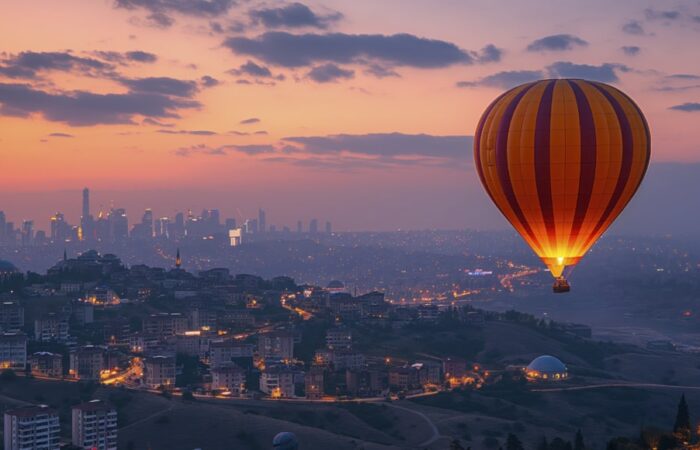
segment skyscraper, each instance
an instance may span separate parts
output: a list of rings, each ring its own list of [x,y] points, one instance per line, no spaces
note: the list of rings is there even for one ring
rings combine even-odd
[[[297,223],[297,231],[298,233],[302,233],[303,231],[303,227],[302,222],[300,219]]]
[[[263,233],[267,231],[266,220],[266,214],[264,210],[263,209],[259,209],[258,216],[258,228],[259,232]]]
[[[94,222],[92,217],[90,214],[90,192],[87,187],[82,190],[82,214],[80,222],[81,231],[80,235],[82,240],[92,241],[96,236],[96,232]]]
[[[6,230],[6,217],[4,212],[0,210],[0,244],[5,242]]]
[[[84,219],[90,216],[90,209],[89,190],[87,187],[83,189],[82,194],[82,218]]]
[[[309,226],[309,233],[314,234],[316,234],[318,231],[318,220],[314,218],[314,219],[311,220]]]
[[[23,246],[28,246],[32,244],[34,238],[33,221],[29,220],[25,220],[22,224],[21,237],[21,242]]]
[[[326,234],[331,234],[332,232],[332,226],[330,221],[326,221],[325,226],[325,230]]]

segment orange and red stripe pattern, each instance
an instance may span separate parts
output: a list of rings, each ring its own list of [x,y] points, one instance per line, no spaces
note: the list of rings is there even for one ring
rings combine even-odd
[[[651,144],[649,127],[639,107],[625,94],[613,87],[602,83],[576,79],[539,80],[516,87],[504,93],[490,104],[479,121],[474,140],[474,154],[476,170],[488,194],[499,209],[548,267],[554,276],[561,276],[565,267],[575,265],[628,204],[640,185],[649,163]]]

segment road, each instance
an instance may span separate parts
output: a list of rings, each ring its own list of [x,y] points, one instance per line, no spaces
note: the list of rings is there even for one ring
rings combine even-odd
[[[440,434],[439,430],[433,421],[425,414],[419,411],[409,408],[397,405],[393,403],[386,403],[386,406],[393,408],[399,409],[404,411],[412,413],[420,417],[428,424],[432,431],[432,436],[428,439],[422,443],[417,446],[419,447],[426,447],[430,445],[440,439],[444,437]]]
[[[632,382],[626,383],[610,383],[580,386],[549,388],[531,389],[532,392],[540,392],[544,393],[551,392],[559,392],[574,391],[587,390],[611,388],[643,388],[666,389],[698,390],[700,390],[700,386],[687,386],[671,385],[648,383],[640,383]]]

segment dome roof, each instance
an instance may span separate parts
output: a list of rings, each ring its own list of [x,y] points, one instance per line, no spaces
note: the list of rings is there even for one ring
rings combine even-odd
[[[298,450],[298,442],[297,438],[293,433],[289,432],[280,432],[274,437],[273,442],[273,448],[276,450]]]
[[[344,283],[338,280],[332,280],[327,286],[327,288],[336,289],[343,288],[345,287]]]
[[[557,358],[549,355],[543,355],[536,358],[528,365],[527,370],[530,371],[534,371],[542,373],[563,373],[567,371],[567,367]]]
[[[0,272],[18,272],[18,269],[11,262],[4,260],[0,260]]]

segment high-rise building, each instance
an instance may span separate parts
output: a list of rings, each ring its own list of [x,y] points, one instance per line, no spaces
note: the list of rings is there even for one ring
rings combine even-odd
[[[264,210],[263,209],[259,209],[258,214],[258,226],[259,232],[264,233],[267,231],[266,218],[266,214]]]
[[[82,212],[80,224],[81,231],[80,234],[80,239],[88,241],[93,241],[96,237],[95,224],[93,218],[90,213],[90,193],[87,187],[82,190]]]
[[[128,237],[128,220],[125,209],[121,208],[113,209],[109,212],[110,235],[111,239],[116,242],[125,241]]]
[[[225,221],[225,226],[226,230],[231,230],[237,228],[237,223],[235,218],[227,218]]]
[[[90,216],[90,195],[89,190],[87,187],[83,189],[82,194],[82,218],[86,218]]]
[[[292,332],[284,331],[275,331],[273,332],[265,333],[258,335],[258,353],[261,358],[290,359],[293,357],[294,349],[294,336]]]
[[[55,243],[58,242],[62,242],[72,237],[72,230],[70,225],[66,222],[63,213],[58,212],[50,218],[50,223],[51,241]]]
[[[298,220],[297,225],[297,231],[298,233],[302,233],[303,232],[303,228],[302,221],[300,220]]]
[[[60,425],[58,412],[44,405],[24,407],[6,411],[4,415],[4,450],[32,450],[36,449],[47,450],[58,450],[60,443]]]
[[[22,224],[21,238],[21,242],[23,246],[29,246],[33,244],[34,239],[33,220],[24,220]]]
[[[1,244],[5,243],[6,239],[5,240],[6,234],[6,217],[4,212],[0,210],[0,244]]]
[[[259,229],[258,219],[247,219],[244,224],[243,227],[245,233],[249,234],[253,234],[258,233]]]
[[[165,356],[160,355],[146,358],[144,365],[144,373],[143,382],[146,387],[153,389],[164,387],[174,386],[176,373],[175,358],[172,356]]]
[[[169,238],[169,231],[170,221],[168,217],[162,217],[156,222],[155,227],[155,236],[160,237]]]
[[[311,219],[309,226],[309,233],[314,234],[316,234],[318,231],[318,220],[314,218],[315,219]]]
[[[326,221],[325,224],[325,230],[326,234],[331,234],[332,232],[332,226],[330,221]]]
[[[72,408],[72,444],[80,448],[87,450],[117,450],[117,410],[100,400],[93,400],[91,401],[77,405]]]

